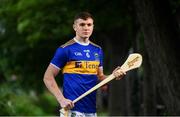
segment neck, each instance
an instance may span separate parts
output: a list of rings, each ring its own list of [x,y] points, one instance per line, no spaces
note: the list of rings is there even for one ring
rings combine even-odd
[[[76,36],[75,39],[80,42],[83,43],[89,43],[89,38],[83,38]]]
[[[74,37],[76,38],[76,40],[82,43],[89,43],[89,38],[83,38],[78,36]]]
[[[89,38],[78,38],[77,36],[73,38],[75,39],[74,40],[78,43],[82,45],[88,45],[89,43]]]

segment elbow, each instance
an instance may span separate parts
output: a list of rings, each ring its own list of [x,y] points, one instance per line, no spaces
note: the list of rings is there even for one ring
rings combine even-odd
[[[49,79],[49,77],[45,74],[43,78],[43,82],[46,84],[46,83]]]
[[[45,74],[43,78],[43,81],[46,85],[49,81],[50,83],[53,79],[53,76]]]

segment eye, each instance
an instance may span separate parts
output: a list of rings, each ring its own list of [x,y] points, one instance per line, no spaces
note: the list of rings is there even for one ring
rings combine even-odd
[[[87,24],[83,23],[78,24],[81,26],[85,26]]]
[[[89,23],[87,24],[89,27],[93,25],[92,23]]]

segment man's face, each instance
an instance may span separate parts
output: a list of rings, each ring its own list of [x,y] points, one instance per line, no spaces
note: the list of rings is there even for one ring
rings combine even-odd
[[[92,34],[94,25],[93,24],[93,19],[89,18],[85,20],[81,19],[77,19],[74,23],[73,27],[76,33],[76,37],[77,36],[81,38],[85,38],[83,39],[88,38],[92,35],[90,34]]]

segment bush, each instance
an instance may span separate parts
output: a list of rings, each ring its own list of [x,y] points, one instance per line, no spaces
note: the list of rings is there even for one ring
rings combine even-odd
[[[33,116],[38,115],[46,115],[41,108],[41,107],[36,104],[37,103],[35,99],[30,95],[28,94],[22,89],[16,87],[12,87],[15,86],[10,83],[5,83],[0,85],[0,103],[0,108],[1,112],[0,115],[16,115],[20,116],[24,115],[28,116],[29,115]]]
[[[59,113],[59,105],[55,98],[49,91],[45,91],[39,98],[40,103],[39,103],[44,111],[48,114],[46,115],[53,115],[51,114],[55,115],[53,114],[58,115]]]

